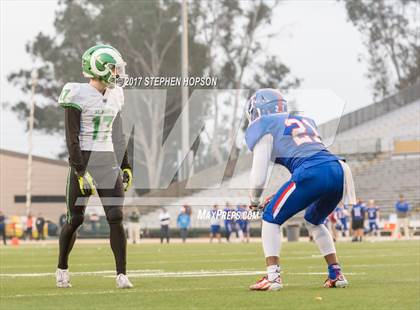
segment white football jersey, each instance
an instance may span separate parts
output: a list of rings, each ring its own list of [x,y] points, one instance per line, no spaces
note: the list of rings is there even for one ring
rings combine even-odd
[[[94,87],[87,83],[67,83],[64,87],[58,101],[62,107],[70,107],[78,109],[81,113],[81,120],[79,138],[81,150],[92,151],[114,151],[112,140],[112,133],[113,123],[116,116],[121,110],[124,102],[123,88],[117,86],[111,89],[107,88],[104,96]]]

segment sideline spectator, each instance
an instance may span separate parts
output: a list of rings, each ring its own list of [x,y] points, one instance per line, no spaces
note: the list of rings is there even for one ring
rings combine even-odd
[[[4,246],[5,245],[7,244],[6,239],[6,218],[4,214],[0,210],[0,233],[2,236]]]
[[[37,240],[45,240],[44,230],[45,220],[42,216],[42,215],[43,214],[39,213],[35,223],[36,228],[38,233],[38,237]]]
[[[378,223],[379,217],[379,207],[375,205],[375,200],[371,199],[368,203],[367,213],[368,217],[368,222],[369,226],[368,233],[371,234],[373,233],[376,236],[380,235],[379,234],[379,227]]]
[[[361,242],[363,237],[364,231],[365,210],[365,206],[362,200],[359,199],[356,205],[353,206],[351,213],[352,219],[352,223],[353,237],[352,242],[357,242],[357,241]]]
[[[218,242],[221,243],[221,220],[217,213],[218,211],[218,206],[216,205],[214,205],[212,210],[210,212],[211,216],[210,221],[210,243],[212,243],[214,238],[217,238]]]
[[[187,212],[188,209],[186,205],[181,208],[181,212],[178,216],[177,221],[177,225],[180,229],[180,234],[183,242],[185,244],[188,233],[188,229],[190,225],[190,216]]]
[[[65,211],[64,213],[60,215],[59,220],[59,222],[60,232],[62,228],[67,221],[67,215]]]
[[[239,217],[237,221],[236,222],[238,226],[238,234],[241,242],[245,242],[249,243],[249,221],[246,216],[247,216],[247,211],[246,206],[242,205],[238,205],[236,211]]]
[[[139,243],[140,241],[140,215],[138,211],[137,210],[133,210],[129,216],[128,230],[129,232],[129,238],[133,244]]]
[[[33,240],[33,218],[31,214],[28,214],[26,222],[26,226],[25,239],[28,240]]]
[[[342,204],[338,206],[337,211],[337,217],[339,221],[339,226],[341,230],[342,237],[346,237],[349,229],[348,224],[349,217],[349,213],[346,206]]]
[[[409,218],[410,206],[408,202],[406,200],[403,194],[399,194],[399,200],[396,202],[395,207],[397,214],[397,227],[396,231],[398,235],[399,234],[401,229],[402,227],[404,231],[404,236],[405,238],[410,237],[409,222]]]
[[[169,243],[170,235],[169,229],[170,219],[170,215],[166,208],[162,208],[159,216],[160,226],[160,239],[162,244],[163,242],[163,240],[166,239],[166,242]]]
[[[226,237],[227,242],[230,242],[230,238],[233,231],[234,222],[232,218],[232,212],[235,211],[231,208],[229,203],[227,201],[224,210],[224,222]]]

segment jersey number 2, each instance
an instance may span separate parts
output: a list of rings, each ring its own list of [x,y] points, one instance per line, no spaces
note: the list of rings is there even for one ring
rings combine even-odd
[[[284,121],[287,128],[291,128],[291,134],[296,145],[300,145],[304,143],[311,143],[315,142],[322,143],[319,134],[315,128],[310,122],[305,119],[300,120],[295,118],[288,118]]]

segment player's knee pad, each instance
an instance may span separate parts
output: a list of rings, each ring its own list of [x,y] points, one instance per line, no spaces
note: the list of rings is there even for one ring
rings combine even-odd
[[[315,225],[307,221],[305,221],[306,226],[308,230],[309,234],[311,234],[315,243],[316,243],[322,255],[325,256],[336,252],[333,239],[332,239],[331,235],[325,225],[321,224],[319,225]]]
[[[118,207],[111,207],[106,214],[107,220],[109,224],[118,224],[122,223],[123,217],[123,215],[122,208]]]
[[[75,228],[78,228],[83,223],[84,219],[84,215],[80,214],[74,214],[76,215],[72,215],[70,219],[69,224]]]

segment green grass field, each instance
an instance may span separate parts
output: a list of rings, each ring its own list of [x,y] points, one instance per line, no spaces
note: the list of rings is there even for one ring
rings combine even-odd
[[[280,292],[251,292],[246,288],[260,276],[257,272],[265,270],[260,244],[144,244],[128,247],[128,271],[135,288],[130,290],[116,290],[114,284],[114,265],[111,251],[107,245],[76,245],[71,257],[72,289],[56,289],[54,276],[57,252],[57,247],[52,245],[40,246],[1,247],[0,252],[1,309],[220,309],[326,309],[420,309],[420,241],[402,241],[353,244],[349,243],[337,244],[341,261],[350,284],[347,289],[325,289],[321,287],[325,276],[326,268],[314,245],[310,243],[283,243],[282,258],[283,278],[286,287]]]

